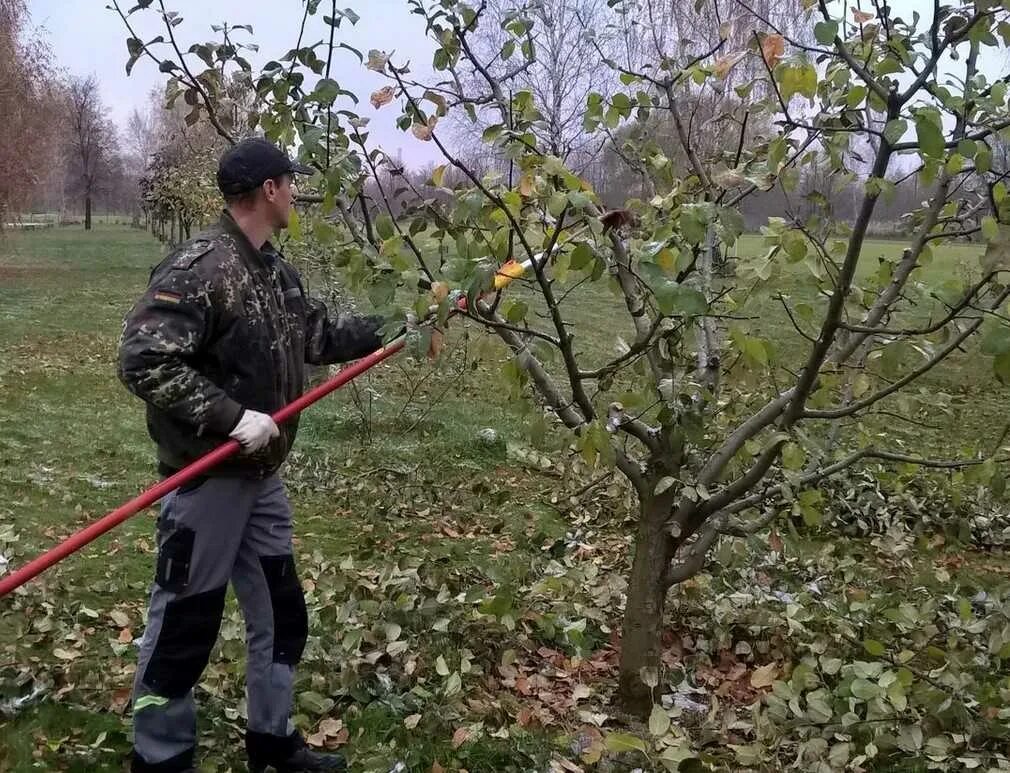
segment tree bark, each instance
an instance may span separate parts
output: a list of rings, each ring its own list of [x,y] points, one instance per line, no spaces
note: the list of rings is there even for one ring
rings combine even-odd
[[[651,688],[642,681],[642,669],[650,669],[659,674],[663,617],[667,587],[665,575],[673,555],[673,539],[664,527],[669,515],[669,503],[661,499],[659,503],[651,498],[641,504],[639,525],[636,537],[635,554],[630,577],[623,625],[618,696],[621,707],[627,712],[644,718],[648,716],[654,703]]]
[[[92,199],[89,193],[85,195],[85,220],[84,227],[86,231],[92,229]]]

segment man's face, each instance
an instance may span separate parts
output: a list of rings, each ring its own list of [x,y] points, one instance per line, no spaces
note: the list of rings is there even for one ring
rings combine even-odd
[[[289,222],[290,214],[296,193],[296,188],[293,175],[287,173],[276,180],[267,180],[264,184],[264,191],[267,204],[267,213],[275,230],[279,230],[287,227]]]

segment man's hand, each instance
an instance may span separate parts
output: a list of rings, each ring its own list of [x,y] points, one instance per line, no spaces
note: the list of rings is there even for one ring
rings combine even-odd
[[[253,453],[265,447],[271,439],[279,435],[279,430],[271,417],[264,413],[246,409],[243,413],[237,425],[230,433],[230,437],[238,441],[242,446],[244,453]]]

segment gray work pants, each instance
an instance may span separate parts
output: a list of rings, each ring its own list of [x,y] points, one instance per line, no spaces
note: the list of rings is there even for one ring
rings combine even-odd
[[[218,635],[229,581],[233,586],[245,617],[248,653],[246,680],[249,732],[256,746],[285,745],[295,729],[290,721],[295,666],[301,658],[307,635],[307,610],[293,560],[291,509],[282,483],[276,475],[264,480],[212,477],[180,489],[164,499],[158,525],[158,563],[134,687],[134,773],[174,773],[192,767],[196,738],[196,711],[193,690],[207,664]]]

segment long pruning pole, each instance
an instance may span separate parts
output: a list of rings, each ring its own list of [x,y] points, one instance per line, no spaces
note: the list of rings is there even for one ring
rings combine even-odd
[[[154,504],[176,489],[238,453],[241,447],[238,441],[231,439],[83,529],[77,532],[25,565],[0,579],[0,598],[4,597],[131,517]],[[401,351],[407,342],[407,334],[403,334],[373,353],[345,367],[335,376],[274,413],[272,417],[276,424],[282,424],[376,365]],[[495,290],[502,290],[515,279],[549,256],[540,255],[522,262],[510,260],[501,266],[495,276],[493,285]],[[456,297],[456,310],[465,309],[468,303],[464,295]],[[584,230],[580,229],[570,236],[569,240]]]
[[[231,439],[90,525],[10,574],[0,579],[0,599],[97,538],[161,499],[169,493],[238,453],[241,447],[237,440]],[[275,424],[282,424],[332,392],[338,389],[372,367],[402,350],[406,341],[406,335],[401,335],[380,349],[344,368],[334,377],[311,390],[272,415]]]

